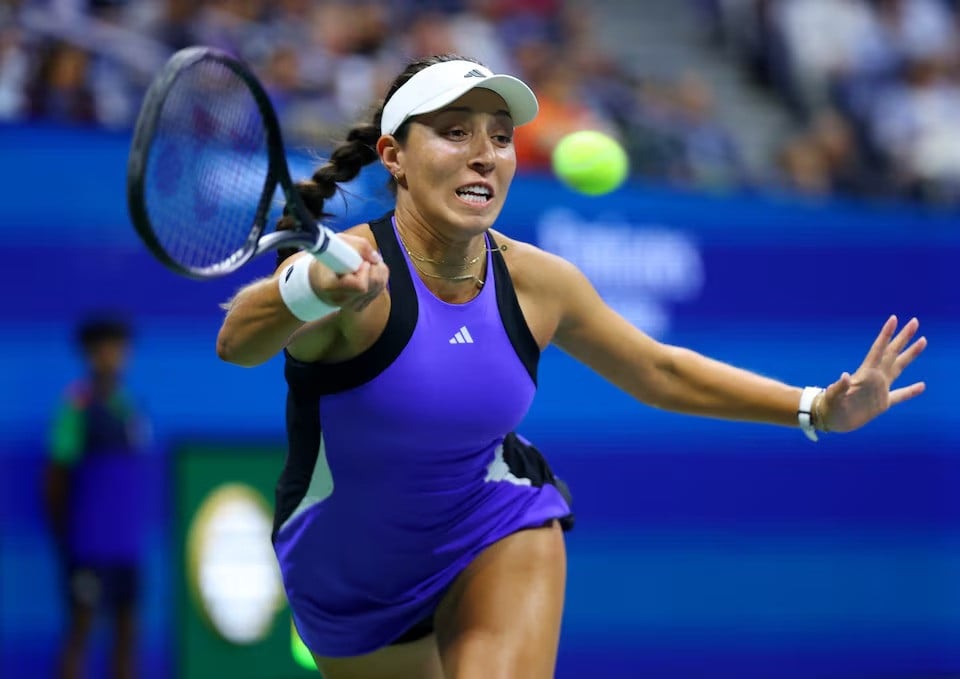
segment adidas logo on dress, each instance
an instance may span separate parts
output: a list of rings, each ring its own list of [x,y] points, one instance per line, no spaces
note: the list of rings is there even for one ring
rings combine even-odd
[[[472,344],[474,341],[466,326],[462,326],[449,341],[450,344]]]

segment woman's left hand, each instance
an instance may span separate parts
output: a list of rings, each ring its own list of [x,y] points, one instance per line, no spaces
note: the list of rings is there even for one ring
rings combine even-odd
[[[891,385],[911,362],[925,349],[927,342],[924,336],[907,346],[918,330],[919,322],[916,318],[911,319],[894,338],[898,322],[896,316],[891,316],[884,325],[860,367],[853,374],[843,373],[838,381],[828,387],[819,404],[815,404],[815,416],[819,415],[818,427],[826,431],[846,432],[858,429],[891,407],[921,394],[925,388],[924,382],[917,382],[907,386],[891,390]]]

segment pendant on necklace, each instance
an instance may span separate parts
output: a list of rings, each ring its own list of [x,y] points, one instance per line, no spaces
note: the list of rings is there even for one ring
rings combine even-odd
[[[478,290],[482,289],[484,287],[485,281],[478,278],[477,280],[476,278],[476,286]]]

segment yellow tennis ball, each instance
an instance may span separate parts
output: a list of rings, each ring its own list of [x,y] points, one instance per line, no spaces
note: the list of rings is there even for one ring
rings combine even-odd
[[[616,189],[622,184],[628,175],[629,163],[626,152],[618,142],[607,134],[592,130],[582,130],[564,136],[556,145],[552,154],[552,164],[554,172],[564,184],[576,191],[593,196],[603,195]]]

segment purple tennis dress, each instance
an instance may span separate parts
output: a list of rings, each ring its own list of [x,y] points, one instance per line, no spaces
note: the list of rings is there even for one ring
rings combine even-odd
[[[523,318],[500,252],[488,253],[488,284],[468,304],[452,305],[438,300],[414,274],[389,215],[370,224],[390,270],[391,313],[381,338],[360,356],[338,364],[302,363],[287,355],[285,372],[288,384],[287,421],[289,452],[278,486],[274,544],[296,627],[307,646],[320,656],[339,657],[364,654],[397,641],[421,621],[428,620],[453,579],[487,546],[521,529],[560,519],[567,525],[572,518],[568,494],[534,447],[512,432],[525,416],[535,394],[538,349]]]

